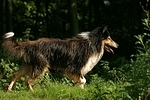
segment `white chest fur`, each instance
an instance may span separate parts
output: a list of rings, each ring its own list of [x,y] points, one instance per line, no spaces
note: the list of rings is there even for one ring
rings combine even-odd
[[[101,53],[98,53],[94,54],[90,57],[85,65],[81,70],[81,74],[84,75],[86,74],[93,69],[93,68],[99,61],[102,57],[104,52],[104,50],[102,50]]]

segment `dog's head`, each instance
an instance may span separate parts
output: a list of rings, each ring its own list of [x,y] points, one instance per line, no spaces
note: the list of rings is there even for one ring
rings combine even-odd
[[[104,49],[109,52],[113,54],[114,54],[114,52],[112,48],[113,47],[114,48],[118,48],[119,45],[113,40],[112,39],[110,36],[110,34],[107,29],[107,27],[102,27],[101,29],[102,43],[104,45]]]
[[[100,47],[98,46],[103,46],[105,50],[113,54],[114,54],[114,52],[112,48],[113,47],[114,48],[118,48],[119,45],[114,41],[111,39],[110,34],[107,29],[107,27],[99,27],[90,32],[83,32],[79,34],[78,35],[85,39],[87,39],[93,42],[93,44],[99,45],[97,46],[99,47],[97,48],[102,48]],[[98,42],[100,42],[101,45],[98,44],[100,43]]]

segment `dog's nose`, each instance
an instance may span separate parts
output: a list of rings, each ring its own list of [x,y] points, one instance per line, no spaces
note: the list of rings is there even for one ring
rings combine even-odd
[[[118,48],[119,44],[116,43]]]
[[[119,44],[115,43],[115,48],[118,48]]]

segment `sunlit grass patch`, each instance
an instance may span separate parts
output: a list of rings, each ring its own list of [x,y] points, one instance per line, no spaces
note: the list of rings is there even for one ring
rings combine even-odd
[[[36,91],[32,92],[28,90],[15,90],[11,92],[1,91],[0,92],[1,96],[0,94],[0,100],[4,99],[5,100],[81,100],[86,99],[84,98],[88,95],[87,91],[88,93],[87,89],[85,89],[83,90],[77,87],[72,87],[67,85],[63,85],[63,84],[56,82],[52,82],[54,83],[49,84],[49,87],[48,84],[46,88],[44,88],[40,87],[40,85],[36,87],[34,85],[34,90]]]
[[[41,89],[43,88],[41,88],[36,90],[33,94],[34,97],[49,99],[51,98],[51,100],[72,100],[70,99],[80,100],[84,99],[85,95],[87,95],[87,90],[85,89],[83,90],[77,87],[67,86],[69,85],[64,85],[60,83],[56,82],[52,83],[46,88]]]

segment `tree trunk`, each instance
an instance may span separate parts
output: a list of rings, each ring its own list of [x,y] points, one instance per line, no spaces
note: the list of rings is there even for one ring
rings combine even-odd
[[[69,6],[70,20],[70,30],[72,35],[74,35],[78,33],[79,31],[79,27],[77,15],[77,4],[76,0],[69,0]]]
[[[38,18],[39,20],[38,16],[40,4],[40,1],[38,0],[35,1],[36,7],[36,19],[34,31],[34,39],[38,38],[37,37],[38,29]]]
[[[89,15],[88,22],[88,29],[92,30],[91,29],[91,25],[92,21],[91,23],[92,17],[92,10],[91,3],[92,5],[92,0],[89,0],[88,9],[88,17]]]
[[[6,3],[7,10],[6,8],[6,12],[5,16],[6,14],[6,20],[7,18],[6,23],[6,30],[9,31],[13,31],[12,18],[12,0],[7,0]],[[5,1],[6,0],[4,0],[4,1]]]
[[[2,30],[2,34],[6,33],[6,22],[5,18],[6,12],[5,13],[6,9],[5,11],[6,6],[5,8],[6,3],[5,0],[0,1],[2,2],[1,6],[2,4],[2,13],[1,11],[2,16],[0,17],[2,17],[1,21],[2,27],[1,32]]]
[[[48,14],[49,16],[48,8],[49,0],[46,0],[45,3],[46,16],[46,20],[47,32],[48,37],[51,37],[50,32],[50,28],[49,25],[50,27],[49,23],[49,19],[48,16],[49,18]]]

